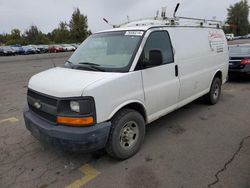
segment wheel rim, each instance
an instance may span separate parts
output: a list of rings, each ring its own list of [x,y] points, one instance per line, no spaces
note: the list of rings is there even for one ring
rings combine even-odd
[[[218,83],[214,83],[216,84],[214,85],[212,94],[214,99],[217,99],[219,96],[220,92],[220,88]]]
[[[139,131],[138,124],[136,122],[132,121],[128,122],[123,126],[123,127],[120,132],[120,145],[123,149],[128,150],[132,148],[136,144],[139,137]]]

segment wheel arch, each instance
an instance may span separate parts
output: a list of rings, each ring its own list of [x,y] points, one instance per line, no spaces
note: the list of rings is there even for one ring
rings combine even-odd
[[[221,70],[217,70],[213,76],[211,82],[210,81],[210,86],[211,86],[213,81],[215,77],[217,77],[221,79],[221,82],[223,82],[223,74]]]
[[[108,119],[112,119],[113,116],[122,109],[127,108],[135,110],[139,112],[143,117],[145,121],[146,124],[148,122],[146,109],[144,104],[140,101],[136,100],[131,100],[133,101],[128,101],[120,105],[116,108],[115,109],[110,115]]]

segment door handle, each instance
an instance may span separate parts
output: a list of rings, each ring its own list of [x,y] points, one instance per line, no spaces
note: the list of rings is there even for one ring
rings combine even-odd
[[[178,65],[175,65],[175,76],[178,77]]]

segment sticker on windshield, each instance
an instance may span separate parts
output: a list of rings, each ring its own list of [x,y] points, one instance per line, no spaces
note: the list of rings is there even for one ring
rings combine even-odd
[[[143,35],[143,31],[126,31],[125,36],[142,36]]]

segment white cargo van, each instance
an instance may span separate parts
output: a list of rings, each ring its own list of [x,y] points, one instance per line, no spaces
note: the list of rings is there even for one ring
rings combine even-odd
[[[141,21],[125,24],[118,28],[96,33],[85,40],[69,59],[64,67],[56,67],[33,76],[29,82],[27,96],[28,105],[24,112],[24,117],[27,129],[39,140],[70,150],[90,152],[103,148],[112,156],[119,159],[129,158],[137,152],[142,144],[145,133],[145,125],[181,107],[202,96],[212,105],[217,103],[220,97],[222,84],[226,82],[228,71],[228,50],[227,41],[224,33],[217,24],[205,23],[191,26],[180,25],[172,20],[154,20]]]

